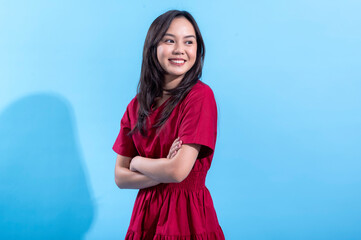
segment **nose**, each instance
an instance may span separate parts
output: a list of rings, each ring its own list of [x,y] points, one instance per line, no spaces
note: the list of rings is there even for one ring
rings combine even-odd
[[[174,45],[173,54],[184,54],[184,48],[182,44],[181,43],[177,43]]]

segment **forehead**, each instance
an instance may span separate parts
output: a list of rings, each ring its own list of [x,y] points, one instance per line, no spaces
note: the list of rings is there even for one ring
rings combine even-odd
[[[184,17],[178,17],[174,19],[173,19],[166,33],[172,34],[175,35],[191,35],[191,34],[195,35],[195,31],[193,26],[189,20],[188,20]]]

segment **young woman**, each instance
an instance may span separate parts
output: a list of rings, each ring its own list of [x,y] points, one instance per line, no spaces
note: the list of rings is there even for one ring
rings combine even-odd
[[[119,188],[140,189],[136,199],[127,234],[126,239],[137,239],[177,240],[199,239],[217,240],[224,239],[223,232],[219,224],[211,196],[205,185],[206,175],[211,165],[216,142],[217,128],[217,108],[213,92],[210,87],[200,80],[205,52],[203,40],[197,24],[194,19],[188,12],[173,10],[165,13],[154,20],[148,31],[144,46],[140,81],[138,85],[137,94],[128,105],[121,121],[121,129],[113,147],[117,155],[115,170],[115,182]]]

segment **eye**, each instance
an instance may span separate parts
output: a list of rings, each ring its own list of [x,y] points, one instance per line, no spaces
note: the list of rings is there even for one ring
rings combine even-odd
[[[170,43],[175,42],[171,39],[165,39],[165,42]]]
[[[193,41],[186,41],[187,44],[193,44]]]

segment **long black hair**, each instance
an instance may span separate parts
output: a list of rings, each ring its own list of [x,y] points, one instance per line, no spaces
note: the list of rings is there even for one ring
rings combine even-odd
[[[164,124],[177,104],[182,100],[201,77],[205,53],[205,48],[202,36],[196,22],[190,13],[186,11],[170,10],[161,15],[154,20],[149,29],[144,43],[142,64],[140,80],[137,89],[137,98],[139,105],[137,125],[128,133],[132,135],[137,129],[144,137],[146,133],[146,122],[147,118],[151,113],[151,107],[157,97],[162,97],[165,90],[170,96],[170,98],[162,112],[162,114],[158,122],[151,127],[158,128]],[[197,53],[195,62],[191,69],[186,73],[177,87],[169,90],[163,89],[164,81],[166,72],[161,66],[157,57],[157,47],[159,43],[164,36],[174,18],[177,17],[185,17],[193,26],[196,34],[197,48]]]

